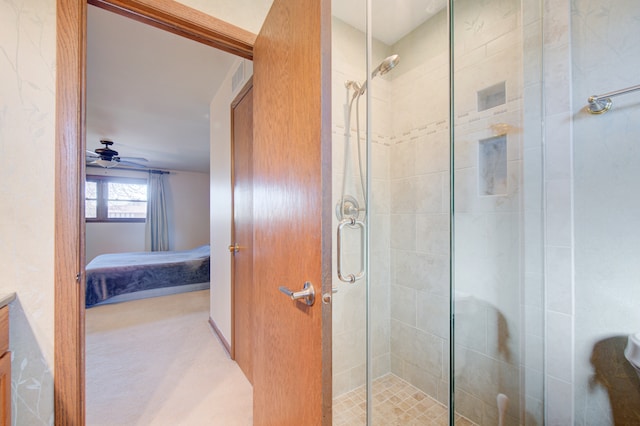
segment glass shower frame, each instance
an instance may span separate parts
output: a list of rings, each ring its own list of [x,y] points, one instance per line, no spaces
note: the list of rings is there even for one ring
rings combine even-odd
[[[490,130],[496,134],[478,141],[478,150],[511,150],[509,143],[499,139],[513,129],[526,127],[526,131],[518,135],[521,153],[528,149],[530,155],[529,162],[522,158],[515,159],[521,162],[521,169],[517,172],[531,180],[530,191],[525,195],[519,194],[516,223],[527,216],[527,229],[519,222],[517,242],[520,246],[525,245],[524,239],[534,241],[526,248],[518,249],[520,301],[516,328],[520,347],[530,346],[518,353],[522,360],[517,366],[519,388],[517,402],[511,401],[512,407],[517,406],[517,416],[523,424],[528,404],[540,404],[535,414],[529,415],[533,419],[544,418],[544,385],[542,360],[544,353],[542,334],[543,323],[541,302],[545,298],[541,280],[544,273],[542,254],[542,213],[543,209],[542,192],[542,76],[541,72],[542,30],[542,7],[539,1],[533,7],[520,2],[520,30],[524,33],[524,25],[528,26],[528,34],[523,36],[522,44],[523,80],[520,90],[533,101],[521,102],[521,115],[519,121],[506,127],[496,125]],[[372,239],[376,238],[376,230],[372,230],[372,220],[369,215],[375,213],[373,172],[375,168],[373,146],[374,123],[376,119],[373,101],[377,89],[370,74],[379,60],[374,53],[374,43],[372,35],[372,0],[362,1],[366,10],[366,84],[369,89],[366,94],[366,126],[364,143],[366,147],[366,169],[365,208],[367,213],[365,233],[365,291],[366,355],[365,383],[366,391],[366,424],[373,424],[376,419],[373,410],[377,402],[373,399],[374,363],[374,342],[376,335],[373,324],[376,311],[372,308],[376,295],[372,288]],[[456,71],[456,20],[454,1],[450,0],[447,6],[449,79],[448,96],[451,101],[447,105],[449,141],[449,210],[449,255],[448,322],[449,326],[447,395],[449,403],[448,417],[450,424],[454,424],[456,417],[456,373],[462,364],[456,364],[456,321],[456,273],[456,245],[462,244],[459,233],[456,241],[456,186],[458,175],[456,156],[456,133],[458,122],[456,115],[456,83],[460,83]],[[500,88],[494,90],[490,85],[485,88],[490,110],[492,97],[499,97]],[[525,281],[533,282],[537,289],[524,289]],[[531,304],[524,292],[535,292],[534,300]],[[524,391],[524,382],[530,387],[534,387],[533,395]],[[497,358],[497,362],[506,364],[510,361]],[[525,336],[532,336],[531,341],[524,342]],[[526,358],[535,358],[535,363],[531,363]],[[488,194],[497,198],[501,194]],[[529,46],[525,52],[525,40]],[[524,17],[529,13],[533,18]],[[499,400],[493,404],[499,405]],[[493,414],[484,416],[490,418]]]

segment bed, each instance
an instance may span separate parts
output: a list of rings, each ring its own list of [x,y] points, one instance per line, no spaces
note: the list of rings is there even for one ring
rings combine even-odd
[[[175,251],[121,253],[98,255],[86,266],[86,308],[99,304],[116,302],[179,292],[208,288],[210,279],[210,248],[208,244],[191,250]]]

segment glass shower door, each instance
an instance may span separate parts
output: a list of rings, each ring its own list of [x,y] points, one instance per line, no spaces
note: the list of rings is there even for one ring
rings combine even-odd
[[[337,211],[335,225],[342,230],[336,237],[336,261],[333,328],[334,384],[334,425],[369,424],[408,424],[448,420],[449,332],[449,108],[448,25],[446,3],[415,2],[410,9],[396,2],[354,0],[333,2],[333,57],[334,201]],[[366,223],[366,262],[360,260],[361,229],[346,222],[349,215]],[[342,281],[363,268],[367,271],[363,279],[352,283]],[[371,22],[367,27],[367,11]]]
[[[334,425],[443,424],[480,425],[543,424],[542,337],[542,236],[541,39],[540,3],[517,0],[470,0],[413,2],[410,8],[405,2],[373,0],[334,1],[333,6],[333,200],[335,207],[335,254],[333,316]]]
[[[452,278],[455,323],[453,360],[455,385],[453,392],[456,412],[478,425],[543,424],[543,347],[542,170],[541,81],[542,28],[540,3],[517,0],[457,0],[453,6],[452,20],[453,102],[452,110],[453,132],[453,216]]]
[[[367,221],[365,192],[366,188],[366,148],[364,140],[367,120],[366,93],[360,93],[367,74],[366,47],[366,1],[362,0],[333,1],[332,32],[332,176],[333,181],[332,204],[335,208],[333,219],[334,238],[333,245],[333,304],[332,332],[333,364],[333,425],[365,425],[367,413],[367,320],[368,276],[360,276],[366,265],[362,260],[365,254],[363,225]],[[359,224],[351,223],[351,218]],[[340,227],[340,239],[337,231]]]

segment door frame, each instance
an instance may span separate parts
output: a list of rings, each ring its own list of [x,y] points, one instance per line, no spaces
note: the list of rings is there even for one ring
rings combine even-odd
[[[56,0],[56,48],[55,161],[54,183],[55,199],[54,239],[54,409],[56,425],[85,425],[85,305],[84,300],[85,260],[84,176],[86,89],[86,42],[87,0]],[[247,59],[252,59],[256,35],[172,0],[88,0],[89,4],[120,14],[225,51]]]

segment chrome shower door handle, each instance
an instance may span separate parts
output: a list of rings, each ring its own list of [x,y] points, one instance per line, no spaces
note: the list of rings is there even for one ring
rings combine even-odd
[[[364,277],[365,271],[365,226],[364,222],[353,218],[348,218],[340,222],[337,229],[337,273],[340,280],[347,283],[354,283]],[[360,249],[361,265],[361,270],[356,274],[349,274],[345,276],[342,271],[342,234],[345,226],[348,226],[352,228],[359,228],[361,231],[361,245]]]
[[[315,301],[315,290],[311,282],[305,282],[302,291],[294,292],[285,286],[280,286],[279,290],[291,298],[291,300],[303,300],[308,306],[312,306]]]

